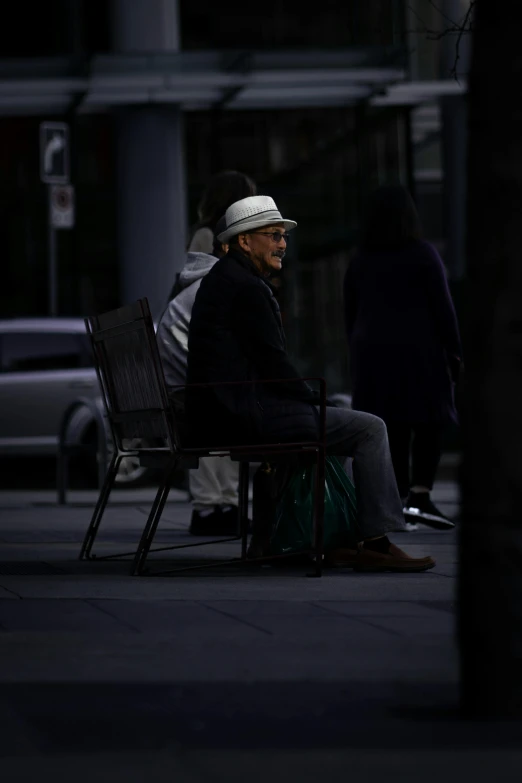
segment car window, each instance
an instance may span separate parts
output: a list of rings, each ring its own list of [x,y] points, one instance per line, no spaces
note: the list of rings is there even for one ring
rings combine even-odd
[[[80,340],[83,360],[83,366],[90,367],[94,368],[94,363],[92,349],[91,339],[87,333],[81,333],[77,335]]]
[[[17,333],[5,332],[2,337],[2,371],[7,372],[39,371],[50,370],[73,369],[84,367],[89,364],[77,334],[45,332],[21,332]]]

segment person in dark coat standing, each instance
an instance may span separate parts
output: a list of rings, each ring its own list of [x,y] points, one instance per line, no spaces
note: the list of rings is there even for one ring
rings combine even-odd
[[[354,409],[371,413],[383,419],[387,427],[393,464],[400,494],[403,500],[408,527],[414,530],[416,518],[434,527],[446,529],[455,526],[434,506],[430,496],[441,455],[441,436],[446,425],[457,420],[454,398],[454,389],[461,363],[461,345],[457,320],[441,259],[435,249],[422,239],[418,214],[409,192],[401,186],[385,186],[375,191],[370,199],[360,250],[350,262],[344,281],[344,305],[346,330],[349,343],[353,386],[352,404]]]
[[[241,172],[225,170],[214,175],[208,183],[203,193],[197,208],[198,222],[191,230],[188,251],[211,253],[215,242],[215,232],[218,221],[224,216],[227,208],[232,204],[244,198],[257,195],[257,185],[249,176]]]
[[[283,219],[271,197],[257,196],[240,200],[226,210],[226,230],[218,235],[218,240],[229,245],[229,252],[215,264],[202,281],[195,299],[189,329],[186,407],[191,443],[210,446],[300,441],[318,438],[318,397],[299,375],[288,358],[279,308],[269,281],[270,274],[281,269],[289,233],[296,225],[294,221]],[[404,516],[391,462],[385,425],[380,419],[369,414],[329,407],[326,412],[326,443],[328,453],[354,457],[354,476],[358,493],[358,524],[361,543],[350,562],[356,569],[381,571],[400,570],[423,571],[435,565],[432,558],[411,558],[388,540],[387,532],[404,530]],[[234,381],[257,381],[253,384],[193,388],[189,385]],[[271,379],[285,379],[283,384],[262,383]]]

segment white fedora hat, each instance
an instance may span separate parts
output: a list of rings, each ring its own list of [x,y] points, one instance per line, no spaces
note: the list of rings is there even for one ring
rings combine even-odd
[[[286,231],[290,231],[298,225],[295,221],[284,219],[281,215],[273,199],[267,196],[254,196],[245,198],[234,203],[228,208],[225,214],[226,230],[218,235],[218,240],[223,243],[227,243],[233,236],[266,226],[283,222]]]

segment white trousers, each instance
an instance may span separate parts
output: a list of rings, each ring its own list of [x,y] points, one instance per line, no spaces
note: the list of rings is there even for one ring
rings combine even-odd
[[[210,506],[227,505],[238,506],[239,462],[234,462],[228,457],[205,457],[199,459],[199,468],[189,471],[189,487],[193,500],[193,506],[195,510],[202,510]]]

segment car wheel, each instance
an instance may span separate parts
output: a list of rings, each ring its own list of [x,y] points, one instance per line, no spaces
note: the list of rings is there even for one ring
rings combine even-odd
[[[80,405],[71,413],[66,425],[66,442],[90,445],[95,449],[98,442],[98,424],[88,406]],[[140,466],[138,456],[130,455],[122,459],[113,486],[121,488],[128,488],[142,486],[153,483],[156,477],[156,471],[151,468]],[[92,457],[79,457],[71,459],[71,468],[75,486],[79,480],[81,486],[97,487],[98,482],[96,460]],[[107,443],[107,467],[112,457],[113,445],[109,428],[102,410],[103,416],[104,435]],[[142,439],[133,439],[125,442],[125,447],[131,449],[143,444]]]
[[[123,456],[115,480],[115,486],[122,487],[127,487],[142,486],[150,482],[153,477],[153,471],[149,468],[140,465],[138,455]],[[125,448],[131,449],[141,446],[144,442],[140,439],[133,439],[124,442]]]

